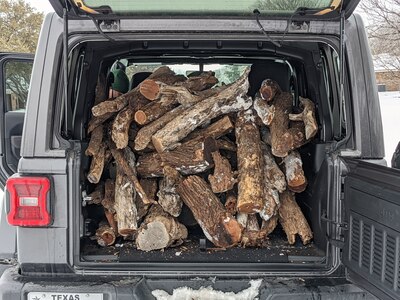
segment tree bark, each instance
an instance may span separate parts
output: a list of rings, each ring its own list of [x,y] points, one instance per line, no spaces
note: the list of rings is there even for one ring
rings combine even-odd
[[[171,167],[165,166],[163,171],[164,177],[160,183],[160,188],[157,194],[158,196],[158,202],[162,207],[165,211],[174,217],[178,217],[180,214],[182,209],[183,203],[179,194],[177,193],[176,188],[181,182],[183,178],[178,171]]]
[[[96,231],[96,235],[95,233],[96,239],[98,244],[103,247],[108,246],[110,246],[114,244],[116,239],[116,235],[112,227],[111,227],[105,223],[102,223]]]
[[[307,180],[304,174],[301,157],[298,151],[291,151],[288,156],[284,158],[285,171],[287,183],[288,188],[292,191],[298,193],[303,192],[306,188],[307,184]]]
[[[295,243],[297,233],[299,235],[304,245],[308,244],[311,240],[313,238],[313,234],[309,225],[296,201],[293,193],[289,191],[285,191],[285,192],[281,194],[281,205],[279,209],[279,221],[281,225],[287,236],[288,242],[291,245]]]
[[[163,211],[162,207],[158,205],[153,205],[138,231],[136,239],[136,245],[139,250],[148,251],[156,250],[179,245],[187,238],[188,233],[186,227],[167,213]]]
[[[99,146],[100,147],[98,151],[92,158],[92,159],[89,172],[87,176],[88,181],[95,184],[99,182],[104,168],[106,157],[106,148],[104,144]]]
[[[115,185],[115,209],[117,218],[118,228],[118,233],[124,237],[131,236],[136,232],[137,228],[137,209],[135,203],[135,190],[133,184],[125,174],[118,167],[116,180]]]
[[[103,183],[102,182],[96,185],[94,191],[87,195],[87,196],[91,198],[87,202],[88,205],[94,204],[97,205],[101,203],[104,197],[105,193],[105,188]]]
[[[213,158],[214,164],[214,171],[213,175],[208,175],[208,179],[211,185],[211,188],[214,193],[220,193],[225,192],[232,189],[237,181],[235,177],[228,159],[222,157],[218,150],[211,153]]]
[[[137,168],[138,174],[142,177],[146,178],[153,177],[159,177],[163,176],[163,166],[170,166],[185,175],[201,173],[213,167],[213,162],[211,152],[216,151],[217,147],[215,140],[210,137],[202,141],[196,141],[196,144],[189,141],[181,146],[171,151],[168,151],[161,153],[154,152],[154,153],[145,154],[139,157]]]
[[[287,185],[284,173],[282,171],[277,164],[271,152],[271,150],[269,146],[263,142],[261,146],[262,148],[264,161],[265,173],[265,178],[268,185],[273,187],[281,193],[286,190]]]
[[[141,109],[135,112],[134,117],[135,122],[140,125],[146,125],[159,118],[180,104],[176,101],[176,95],[174,94],[172,95],[165,95],[158,100],[150,102]]]
[[[186,81],[179,83],[178,84],[193,92],[197,92],[206,90],[211,89],[214,85],[218,83],[218,79],[215,77],[215,73],[211,71],[206,71],[199,74],[201,75],[189,77]]]
[[[118,166],[121,170],[129,179],[134,185],[136,191],[142,199],[144,204],[148,204],[156,202],[155,200],[148,197],[146,194],[137,177],[136,166],[136,161],[135,156],[131,149],[127,147],[121,150],[117,149],[116,148],[112,141],[108,142],[112,154]]]
[[[247,217],[247,223],[242,235],[241,243],[243,247],[260,247],[263,243],[266,237],[261,234],[260,227],[258,223],[257,216],[254,214],[249,214]]]
[[[247,111],[239,113],[236,122],[236,140],[237,146],[238,174],[238,197],[237,206],[238,212],[250,214],[259,212],[263,209],[264,203],[264,197],[263,158],[259,130],[255,122],[254,114],[252,110],[247,110]]]
[[[168,112],[161,117],[147,125],[141,128],[138,132],[135,139],[135,150],[138,151],[144,150],[149,144],[153,135],[171,121],[183,113],[187,109],[183,106],[179,106]]]
[[[144,190],[147,196],[151,199],[156,199],[156,195],[158,188],[158,184],[156,179],[142,179],[141,178],[140,183]],[[152,204],[144,204],[142,199],[138,196],[136,198],[135,196],[135,201],[138,213],[138,221],[142,219],[147,213],[151,205]]]
[[[132,108],[128,107],[126,107],[118,113],[112,124],[112,130],[111,135],[112,139],[116,145],[117,149],[121,149],[125,148],[128,144],[129,140],[129,132],[130,126],[133,120],[132,116],[134,112]]]
[[[115,213],[115,206],[114,208],[115,202],[115,181],[111,179],[107,179],[105,183],[104,192],[104,197],[101,202],[104,208],[112,213]]]
[[[103,126],[101,125],[97,127],[92,131],[92,132],[88,147],[87,148],[85,152],[85,155],[88,156],[94,156],[100,150],[103,140]]]
[[[302,113],[298,114],[289,114],[289,119],[292,121],[300,121],[304,122],[305,130],[305,140],[309,140],[315,136],[318,131],[318,126],[315,115],[315,107],[314,103],[310,100],[309,99],[300,97],[300,102],[303,109]]]
[[[107,86],[106,77],[104,73],[100,73],[98,77],[98,79],[95,90],[95,96],[94,105],[96,105],[103,101],[107,99],[108,94],[107,93]]]
[[[257,97],[254,101],[254,108],[261,120],[263,124],[268,125],[270,125],[274,117],[275,113],[275,106],[273,105],[269,105],[265,99],[264,101],[261,97]]]
[[[232,191],[228,191],[226,194],[225,208],[229,214],[235,215],[237,212],[237,208],[236,210],[237,204],[237,195]]]
[[[278,223],[278,212],[277,214],[273,216],[267,221],[263,220],[262,223],[261,227],[261,231],[260,235],[264,237],[266,237],[273,232],[276,227]]]
[[[232,247],[241,241],[241,227],[234,217],[229,213],[227,211],[208,185],[201,177],[195,176],[189,176],[181,182],[177,188],[177,190],[185,204],[189,207],[203,231],[205,235],[215,246],[225,248]]]
[[[89,122],[88,125],[87,133],[89,134],[90,133],[94,130],[100,125],[104,123],[115,115],[115,113],[106,113],[101,116],[97,117],[93,116],[92,117]]]
[[[227,87],[218,94],[202,101],[189,108],[184,112],[168,123],[165,127],[154,134],[152,138],[153,144],[158,152],[162,152],[168,149],[174,148],[178,142],[185,138],[189,133],[209,120],[223,114],[225,114],[249,108],[253,101],[246,95],[248,88],[248,70],[246,70],[240,79],[231,85]]]

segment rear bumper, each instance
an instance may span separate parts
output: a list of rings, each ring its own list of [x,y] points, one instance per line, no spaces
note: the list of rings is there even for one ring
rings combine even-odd
[[[167,278],[121,277],[87,276],[76,275],[65,277],[55,276],[27,277],[19,275],[16,268],[10,268],[5,271],[0,280],[0,300],[25,300],[29,292],[88,293],[104,293],[103,300],[126,299],[155,299],[152,295],[152,291],[158,289],[166,290],[170,295],[175,288],[186,286],[196,290],[202,287],[212,286],[215,290],[239,292],[250,287],[249,278],[238,279],[220,278]],[[314,299],[376,299],[367,292],[360,289],[341,278],[298,278],[294,279],[282,278],[263,278],[259,291],[258,299]]]

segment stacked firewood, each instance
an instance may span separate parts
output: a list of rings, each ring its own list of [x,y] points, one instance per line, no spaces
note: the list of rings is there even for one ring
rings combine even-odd
[[[248,70],[234,83],[214,87],[218,81],[212,72],[204,72],[194,78],[177,75],[167,67],[160,67],[138,86],[127,93],[114,99],[105,100],[104,82],[100,77],[96,91],[96,97],[88,130],[91,138],[85,154],[92,157],[87,179],[97,186],[89,197],[89,203],[100,204],[104,207],[105,221],[100,223],[96,236],[98,243],[103,246],[112,245],[118,236],[134,240],[138,249],[147,251],[179,245],[188,237],[187,228],[177,220],[184,205],[188,207],[207,238],[217,247],[226,248],[238,245],[260,247],[279,222],[286,234],[289,244],[294,244],[298,234],[304,244],[310,243],[313,233],[295,199],[295,194],[304,191],[307,185],[298,148],[311,140],[317,132],[314,103],[308,99],[300,98],[300,107],[294,108],[292,104],[292,94],[282,91],[277,83],[266,79],[254,99],[246,95],[249,87]],[[293,110],[302,111],[293,115]]]

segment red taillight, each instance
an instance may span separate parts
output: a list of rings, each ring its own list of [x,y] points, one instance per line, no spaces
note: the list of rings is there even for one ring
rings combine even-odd
[[[7,180],[6,188],[10,196],[10,208],[7,217],[7,219],[10,225],[19,226],[46,226],[50,224],[50,215],[47,206],[47,199],[50,188],[50,182],[48,178],[44,177],[15,177]]]

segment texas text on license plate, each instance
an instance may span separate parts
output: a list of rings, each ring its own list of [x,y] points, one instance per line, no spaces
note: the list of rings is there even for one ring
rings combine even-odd
[[[28,300],[103,300],[103,294],[97,293],[70,293],[48,292],[29,292],[28,295]]]

